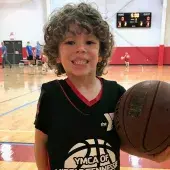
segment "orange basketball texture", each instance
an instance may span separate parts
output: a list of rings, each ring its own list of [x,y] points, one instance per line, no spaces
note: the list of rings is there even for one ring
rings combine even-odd
[[[152,81],[147,81],[141,82],[135,85],[126,91],[119,101],[117,107],[114,118],[115,126],[121,141],[121,145],[124,150],[131,154],[137,155],[137,153],[148,154],[157,154],[161,152],[167,148],[170,144],[170,84],[162,81],[150,80]]]

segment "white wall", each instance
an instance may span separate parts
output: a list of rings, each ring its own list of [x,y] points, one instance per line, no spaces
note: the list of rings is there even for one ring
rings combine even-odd
[[[165,46],[170,46],[170,1],[168,0],[167,0],[168,4],[167,2],[167,7],[166,20],[166,24],[165,37]]]
[[[1,4],[0,7],[0,41],[7,40],[9,40],[9,36],[10,32],[14,32],[16,41],[17,40],[22,40],[23,42],[23,46],[25,46],[27,41],[30,41],[32,45],[35,45],[36,41],[44,42],[43,41],[43,26],[46,20],[46,6],[45,0],[31,0],[31,1],[19,4]]]
[[[160,0],[85,0],[87,1],[79,0],[51,0],[51,9],[62,7],[65,4],[71,2],[95,2],[97,5],[100,11],[103,15],[108,17],[108,21],[112,28],[115,36],[116,44],[118,46],[159,46],[160,42],[161,19],[162,13],[162,5]],[[142,29],[117,29],[116,26],[116,13],[119,12],[152,12],[152,28],[148,29],[144,28]]]
[[[161,17],[162,15],[162,5],[160,0],[51,0],[51,9],[62,7],[65,4],[71,2],[78,2],[83,1],[88,2],[92,2],[96,3],[99,9],[103,16],[108,16],[108,21],[112,28],[114,33],[117,46],[159,46],[160,42]],[[0,4],[0,41],[4,40],[8,40],[10,32],[15,32],[15,38],[19,40],[23,40],[23,46],[28,40],[34,45],[37,40],[43,42],[43,26],[46,20],[46,5],[45,0],[31,0],[31,2],[28,2],[17,5],[18,4]],[[134,11],[141,12],[152,12],[152,28],[148,29],[116,29],[116,13],[119,12],[136,12]],[[166,42],[170,43],[169,42],[169,38]]]

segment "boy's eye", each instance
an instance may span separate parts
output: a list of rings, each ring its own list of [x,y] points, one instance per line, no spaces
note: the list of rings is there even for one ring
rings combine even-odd
[[[95,42],[93,41],[87,41],[86,44],[88,45],[95,44]]]
[[[72,45],[76,44],[75,43],[75,41],[73,41],[69,40],[71,41],[66,41],[65,44]],[[95,42],[93,41],[86,41],[87,46],[88,45],[95,44]]]
[[[65,44],[72,45],[76,44],[75,43],[74,41],[68,41],[66,42],[65,43]]]

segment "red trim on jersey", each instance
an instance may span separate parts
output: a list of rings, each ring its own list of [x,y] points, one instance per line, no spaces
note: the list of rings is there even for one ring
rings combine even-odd
[[[56,82],[58,83],[65,96],[74,108],[78,111],[83,114],[86,114],[84,113],[79,109],[78,109],[67,95],[64,89],[61,84],[60,84],[58,80]]]
[[[128,62],[129,62],[129,58],[125,57],[125,61]]]
[[[73,91],[80,99],[81,100],[86,104],[86,105],[91,106],[98,102],[101,98],[103,90],[103,86],[102,82],[100,78],[97,78],[100,80],[102,87],[99,93],[95,98],[90,101],[83,96],[74,85],[67,77],[66,81],[69,86],[70,86]]]
[[[129,62],[130,56],[129,55],[125,55],[124,60],[127,62]]]

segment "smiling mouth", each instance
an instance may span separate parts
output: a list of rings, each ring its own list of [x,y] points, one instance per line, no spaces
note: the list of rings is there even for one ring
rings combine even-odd
[[[75,65],[84,65],[88,63],[90,61],[86,60],[72,60],[74,61],[70,61]]]

